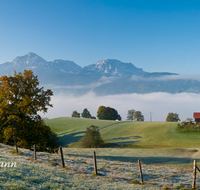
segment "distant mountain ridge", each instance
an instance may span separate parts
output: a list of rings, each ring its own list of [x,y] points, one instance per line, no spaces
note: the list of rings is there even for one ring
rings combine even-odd
[[[124,76],[141,75],[146,73],[148,72],[143,71],[143,69],[135,67],[132,63],[124,63],[118,60],[112,59],[108,59],[104,60],[101,60],[95,64],[93,64],[83,67],[83,70],[86,72],[94,72],[104,74],[109,74],[113,76]]]
[[[24,69],[28,69],[26,70],[32,69],[35,74],[40,75],[45,73],[58,72],[71,73],[78,74],[82,68],[76,64],[72,61],[65,60],[55,60],[51,62],[48,62],[41,57],[37,55],[34,53],[29,53],[24,56],[20,56],[15,58],[13,61],[14,62],[7,62],[3,64],[0,64],[0,75],[12,75],[14,69],[18,72],[23,72]]]
[[[66,60],[62,60],[60,59],[48,62],[41,57],[34,53],[31,52],[23,56],[19,56],[15,58],[12,62],[7,62],[3,64],[0,64],[0,69],[1,69],[0,73],[1,75],[5,73],[5,69],[8,73],[14,69],[19,72],[21,72],[25,69],[32,69],[36,74],[41,73],[37,70],[42,70],[46,73],[51,72],[60,72],[76,74],[83,73],[91,73],[108,74],[112,76],[126,76],[139,75],[147,73],[143,71],[143,69],[135,67],[132,63],[124,63],[118,60],[112,59],[101,60],[95,64],[93,64],[83,67],[83,68],[78,65],[72,61]]]
[[[68,93],[76,95],[81,95],[91,91],[95,92],[98,95],[139,93],[166,92],[170,93],[191,92],[200,93],[200,79],[182,79],[168,76],[178,75],[176,73],[156,72],[152,73],[144,71],[142,68],[138,68],[131,63],[125,63],[115,59],[100,60],[95,64],[91,64],[82,68],[72,61],[59,59],[52,61],[47,61],[36,54],[31,52],[23,56],[18,56],[11,62],[0,64],[0,76],[5,75],[13,75],[15,70],[22,73],[24,69],[29,70],[31,69],[38,77],[41,85],[45,86],[47,88],[51,88],[56,93]]]

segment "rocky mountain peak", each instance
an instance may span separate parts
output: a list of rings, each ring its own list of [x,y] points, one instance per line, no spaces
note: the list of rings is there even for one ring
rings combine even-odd
[[[27,70],[31,69],[34,73],[35,74],[39,76],[46,77],[49,75],[68,73],[74,74],[78,74],[82,68],[72,61],[57,59],[59,60],[56,60],[48,62],[44,59],[36,54],[31,52],[29,52],[29,53],[23,56],[19,56],[14,59],[13,62],[8,62],[1,64],[0,65],[0,75],[12,75],[14,72],[15,69],[18,72],[23,72],[25,68]]]
[[[74,62],[73,61],[65,60],[58,59],[56,60],[55,60],[51,62],[48,63],[53,66],[52,67],[52,68],[57,69],[58,69],[62,72],[67,73],[71,73],[78,74],[82,68]]]
[[[34,53],[30,52],[29,53],[23,56],[19,56],[14,59],[13,62],[14,64],[21,65],[36,65],[34,64],[38,65],[40,62],[40,64],[43,63],[43,64],[47,62],[41,57]]]
[[[140,68],[135,67],[132,63],[125,63],[115,59],[104,59],[106,60],[101,60],[96,63],[97,64],[92,64],[88,66],[84,67],[84,69],[88,71],[97,72],[103,74],[108,74],[118,76],[123,76],[140,75],[146,73]]]

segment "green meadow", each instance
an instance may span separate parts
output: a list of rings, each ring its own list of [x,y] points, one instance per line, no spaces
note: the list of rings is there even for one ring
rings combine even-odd
[[[67,147],[69,146],[74,147],[79,147],[79,142],[84,134],[86,128],[91,125],[95,125],[99,127],[100,131],[102,137],[106,143],[113,143],[127,147],[131,147],[150,148],[200,148],[200,132],[180,132],[176,130],[177,122],[139,122],[121,121],[99,120],[89,119],[66,117],[61,117],[45,121],[46,125],[50,126],[51,129],[60,137],[59,141],[60,145]]]

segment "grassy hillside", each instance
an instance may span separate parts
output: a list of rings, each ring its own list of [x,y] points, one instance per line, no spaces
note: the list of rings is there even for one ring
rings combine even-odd
[[[87,127],[93,124],[100,128],[100,132],[102,136],[106,143],[131,144],[136,144],[144,147],[165,148],[196,148],[200,147],[200,133],[196,132],[180,132],[176,131],[176,127],[177,123],[171,122],[138,122],[118,121],[96,120],[90,119],[74,118],[64,117],[62,118],[51,119],[44,122],[55,132],[60,135],[60,142],[62,146],[68,145],[75,142],[79,141],[82,137]]]
[[[62,133],[68,131],[85,131],[85,129],[91,125],[96,125],[101,128],[107,126],[111,125],[116,123],[116,121],[101,120],[89,119],[80,118],[66,117],[62,117],[58,118],[47,120],[45,122],[47,125],[51,127],[52,131],[53,131],[57,133]]]

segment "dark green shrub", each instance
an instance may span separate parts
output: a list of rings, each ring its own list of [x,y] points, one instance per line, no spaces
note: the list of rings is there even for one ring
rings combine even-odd
[[[99,127],[92,125],[91,126],[87,128],[84,136],[81,140],[82,147],[87,148],[99,148],[103,147],[104,143],[105,144],[101,137],[99,130]]]

